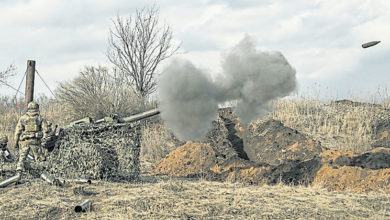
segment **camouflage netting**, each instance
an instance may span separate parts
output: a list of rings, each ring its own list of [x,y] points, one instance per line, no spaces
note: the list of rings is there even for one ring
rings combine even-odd
[[[50,164],[48,170],[53,175],[64,178],[85,178],[109,180],[113,181],[120,180],[138,180],[140,171],[139,164],[140,142],[140,128],[139,123],[121,124],[108,124],[90,124],[76,125],[71,128],[62,131],[54,149],[49,158]]]

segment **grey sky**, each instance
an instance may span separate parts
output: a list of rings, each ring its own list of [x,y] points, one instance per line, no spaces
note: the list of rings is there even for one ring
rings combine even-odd
[[[160,8],[161,19],[172,26],[176,41],[182,41],[181,54],[176,56],[191,60],[195,65],[215,73],[221,71],[220,54],[237,44],[245,34],[250,34],[256,41],[256,47],[263,51],[273,50],[280,51],[296,70],[300,91],[305,92],[316,82],[320,85],[321,93],[342,98],[349,95],[364,96],[369,92],[374,93],[379,86],[390,88],[390,15],[390,0],[360,0],[350,1],[328,0],[324,1],[316,0],[311,1],[297,0],[293,1],[219,0],[186,1],[180,0],[150,1],[104,0],[1,0],[0,5],[0,70],[4,70],[10,63],[16,66],[18,75],[10,80],[11,85],[17,86],[26,68],[26,60],[33,59],[37,61],[37,69],[54,90],[57,81],[70,80],[86,65],[109,65],[104,53],[107,45],[108,31],[111,25],[111,20],[116,14],[127,15],[134,13],[135,9],[151,5],[155,2]],[[367,49],[362,49],[361,44],[373,40],[382,40],[380,44]],[[36,92],[50,94],[37,79]],[[1,85],[0,94],[15,94],[12,90]],[[165,66],[171,61],[167,60]]]

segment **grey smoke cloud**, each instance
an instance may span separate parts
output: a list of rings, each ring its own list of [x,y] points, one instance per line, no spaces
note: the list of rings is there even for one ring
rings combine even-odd
[[[240,119],[245,123],[261,118],[270,111],[269,101],[289,95],[296,87],[295,69],[293,69],[283,55],[279,52],[264,52],[256,50],[253,39],[247,35],[238,44],[226,53],[222,55],[222,74],[213,81],[206,72],[194,66],[190,61],[178,59],[174,61],[164,69],[161,76],[158,90],[160,103],[161,115],[167,126],[171,128],[177,137],[183,140],[198,140],[205,136],[205,135],[211,127],[211,122],[216,116],[218,108],[218,104],[228,101],[237,100],[237,105],[235,111]]]
[[[183,140],[196,140],[205,135],[205,134],[211,127],[210,121],[214,119],[218,108],[218,102],[216,98],[218,95],[218,89],[210,78],[201,70],[197,68],[190,62],[185,60],[177,59],[164,69],[159,84],[159,95],[161,115],[165,122],[174,132],[177,137]]]

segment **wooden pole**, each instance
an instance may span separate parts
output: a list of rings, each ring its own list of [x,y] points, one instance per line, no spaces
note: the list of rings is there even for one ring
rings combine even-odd
[[[25,109],[27,109],[27,106],[29,102],[33,101],[34,91],[35,70],[35,66],[36,62],[33,60],[28,60],[27,63],[26,80],[25,99]]]

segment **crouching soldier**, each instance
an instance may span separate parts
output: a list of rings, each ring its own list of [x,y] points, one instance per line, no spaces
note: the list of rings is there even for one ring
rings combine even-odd
[[[12,159],[10,153],[7,148],[8,141],[8,137],[5,135],[0,135],[0,159],[6,161],[12,161]]]
[[[28,155],[30,150],[31,150],[33,156],[36,161],[44,159],[41,156],[41,140],[45,131],[47,130],[47,124],[45,119],[40,116],[39,107],[37,103],[33,101],[28,104],[26,114],[20,117],[15,130],[15,147],[18,148],[19,146],[19,159],[17,165],[17,171],[20,178],[22,172],[24,168],[24,163]]]
[[[43,137],[41,140],[41,159],[45,160],[48,156],[48,153],[53,150],[57,137],[56,135],[57,125],[53,126],[53,125],[50,121],[46,121],[47,123],[47,130],[44,132]]]

